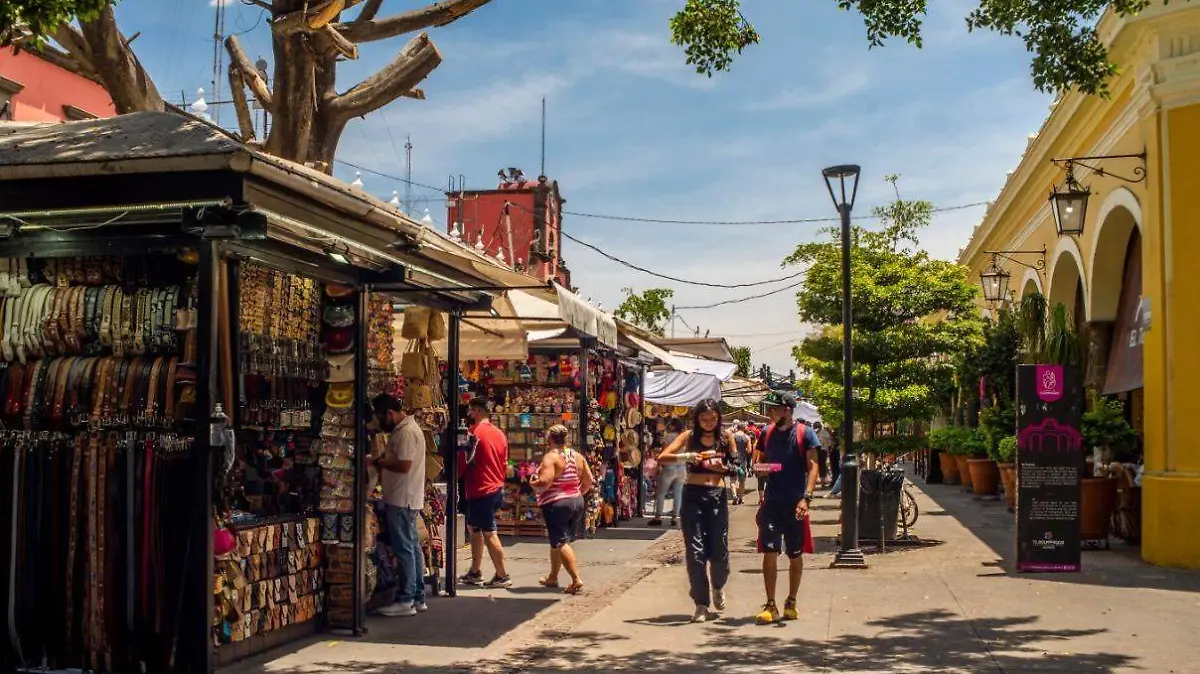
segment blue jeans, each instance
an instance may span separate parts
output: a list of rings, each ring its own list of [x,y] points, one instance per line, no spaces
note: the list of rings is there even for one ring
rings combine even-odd
[[[394,551],[399,560],[399,583],[394,600],[398,603],[425,602],[424,559],[420,544],[416,522],[418,514],[417,510],[386,505],[385,510],[388,529]]]
[[[842,476],[839,474],[831,488],[830,494],[836,496],[841,495],[842,489]]]
[[[676,465],[661,465],[658,477],[655,501],[655,518],[662,518],[665,498],[668,491],[673,492],[673,517],[677,518],[680,514],[686,469],[682,466]]]

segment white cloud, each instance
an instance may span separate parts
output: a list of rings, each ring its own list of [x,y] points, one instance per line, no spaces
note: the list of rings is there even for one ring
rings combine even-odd
[[[800,88],[789,89],[765,100],[747,103],[745,109],[751,111],[793,110],[826,106],[842,101],[866,89],[871,82],[872,72],[869,64],[864,61],[856,64],[844,64],[840,63],[821,69],[817,82],[811,82]]]

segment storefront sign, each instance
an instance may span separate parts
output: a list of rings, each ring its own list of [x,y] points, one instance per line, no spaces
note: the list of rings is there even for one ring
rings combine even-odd
[[[1082,395],[1077,371],[1057,365],[1022,365],[1018,367],[1017,458],[1017,570],[1028,572],[1076,572],[1080,570],[1081,550],[1079,509],[1080,483],[1084,468],[1080,426],[1082,406]]]

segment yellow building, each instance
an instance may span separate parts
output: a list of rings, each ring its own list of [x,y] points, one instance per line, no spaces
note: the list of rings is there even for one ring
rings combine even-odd
[[[1090,97],[1071,91],[1055,102],[1039,133],[1029,136],[1025,153],[958,259],[979,275],[995,262],[1010,274],[1013,299],[1036,289],[1055,303],[1065,303],[1088,336],[1088,381],[1099,389],[1121,395],[1144,439],[1145,465],[1142,495],[1142,556],[1153,564],[1200,568],[1200,436],[1194,423],[1200,419],[1200,4],[1184,2],[1156,3],[1140,15],[1123,19],[1108,13],[1097,26],[1121,72],[1110,84],[1110,98]],[[1076,162],[1073,176],[1090,191],[1081,233],[1060,235],[1048,196],[1066,177],[1062,159],[1142,154],[1146,157],[1096,159]],[[1015,261],[1037,266],[1038,254],[1021,253],[997,258],[986,251],[1039,250],[1045,247],[1045,270],[1028,269]]]

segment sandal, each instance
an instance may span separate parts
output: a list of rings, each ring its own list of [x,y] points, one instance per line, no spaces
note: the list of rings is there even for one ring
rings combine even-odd
[[[582,582],[576,581],[569,586],[563,589],[564,594],[575,595],[579,595],[582,591],[584,586]]]
[[[538,584],[543,587],[552,588],[558,588],[559,586],[558,582],[556,581],[551,582],[549,577],[544,577],[538,580]]]

